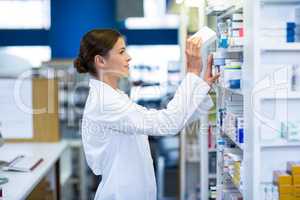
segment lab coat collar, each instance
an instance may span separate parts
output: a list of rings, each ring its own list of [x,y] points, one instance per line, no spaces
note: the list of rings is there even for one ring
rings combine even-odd
[[[89,84],[90,87],[92,88],[103,89],[108,90],[115,93],[116,91],[116,93],[124,95],[125,93],[121,90],[112,88],[111,86],[104,82],[93,78],[91,78]]]

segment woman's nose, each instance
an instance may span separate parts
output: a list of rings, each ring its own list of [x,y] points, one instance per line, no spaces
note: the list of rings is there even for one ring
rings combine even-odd
[[[132,60],[130,59],[132,59],[130,55],[128,54],[127,62],[128,60],[128,62]]]

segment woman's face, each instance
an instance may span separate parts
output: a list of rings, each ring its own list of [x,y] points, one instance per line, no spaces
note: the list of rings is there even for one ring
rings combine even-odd
[[[112,75],[117,77],[121,77],[128,76],[129,74],[129,61],[132,59],[126,51],[126,46],[123,38],[120,37],[117,41],[114,46],[109,52],[107,56],[105,58],[106,72]]]

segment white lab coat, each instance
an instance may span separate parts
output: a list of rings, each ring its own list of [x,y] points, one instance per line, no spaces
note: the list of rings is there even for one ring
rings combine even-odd
[[[102,175],[102,180],[97,190],[95,200],[156,200],[156,186],[154,170],[148,140],[148,135],[161,136],[177,134],[184,126],[192,120],[199,118],[200,113],[206,113],[212,106],[212,102],[210,98],[207,94],[210,88],[207,83],[197,76],[191,73],[188,73],[178,88],[174,97],[168,104],[166,109],[161,110],[147,109],[132,102],[127,95],[119,90],[115,90],[103,82],[92,79],[90,81],[90,91],[87,99],[82,122],[82,139],[87,162],[89,166],[96,175]]]

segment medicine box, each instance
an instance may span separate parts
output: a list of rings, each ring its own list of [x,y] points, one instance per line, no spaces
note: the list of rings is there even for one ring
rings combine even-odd
[[[232,22],[232,29],[239,29],[243,28],[243,22]]]
[[[300,175],[293,175],[293,185],[299,185],[300,187]]]
[[[205,26],[206,27],[201,28],[201,29],[191,36],[191,38],[198,37],[200,37],[202,41],[203,47],[207,47],[205,46],[209,45],[217,39],[217,37],[216,32],[209,28]]]
[[[232,37],[240,37],[240,33],[239,30],[233,30],[232,33]]]
[[[290,194],[292,195],[279,195],[279,199],[282,200],[295,200],[294,197],[294,195]]]
[[[293,185],[294,189],[294,192],[300,194],[300,185]]]
[[[297,175],[300,176],[300,161],[294,162],[296,161],[291,161],[287,162],[287,171],[293,175],[293,176]]]
[[[230,100],[233,101],[243,101],[243,96],[241,95],[233,94],[230,96]]]
[[[273,174],[273,180],[274,184],[279,185],[277,186],[288,185],[292,185],[292,176],[284,171],[274,171]]]
[[[233,14],[232,15],[232,20],[235,21],[243,21],[243,14],[241,13],[235,13]]]
[[[232,37],[243,37],[243,29],[238,29],[236,30],[232,30]]]
[[[217,36],[216,32],[209,28],[205,26],[201,28],[201,29],[191,36],[191,38],[197,38],[197,37],[201,38],[202,42],[201,53],[203,55],[200,55],[204,58],[207,56],[208,56],[208,48],[213,42],[217,40]],[[207,64],[205,59],[203,59],[203,68],[200,76],[203,77],[205,73]]]
[[[244,42],[244,41],[243,37],[231,37],[229,42],[230,44],[230,46],[243,46]]]
[[[281,195],[290,195],[294,194],[294,186],[292,185],[280,185],[278,186],[279,192]]]

